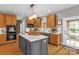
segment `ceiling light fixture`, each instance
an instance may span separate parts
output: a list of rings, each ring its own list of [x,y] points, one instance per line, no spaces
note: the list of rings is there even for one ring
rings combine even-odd
[[[30,7],[34,7],[34,4],[31,4]]]
[[[37,17],[37,15],[35,13],[34,6],[36,5],[32,4],[30,6],[32,16],[29,17],[29,21],[31,19],[36,19]]]
[[[29,20],[34,19],[38,18],[37,17],[37,15],[36,16],[35,14],[31,16],[30,15]]]

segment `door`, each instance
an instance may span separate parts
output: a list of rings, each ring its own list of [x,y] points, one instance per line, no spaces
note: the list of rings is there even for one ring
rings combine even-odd
[[[68,40],[67,38],[66,44],[71,47],[77,49],[79,49],[79,21],[77,20],[71,20],[73,21],[69,21],[67,22],[68,28],[67,27],[68,32],[67,34],[68,36]]]

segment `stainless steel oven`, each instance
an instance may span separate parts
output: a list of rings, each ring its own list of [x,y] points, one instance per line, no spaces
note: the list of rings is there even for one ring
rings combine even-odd
[[[7,34],[7,41],[14,40],[16,40],[16,34]]]
[[[7,25],[7,33],[16,33],[16,25]]]
[[[16,25],[7,25],[7,41],[12,40],[16,40]]]

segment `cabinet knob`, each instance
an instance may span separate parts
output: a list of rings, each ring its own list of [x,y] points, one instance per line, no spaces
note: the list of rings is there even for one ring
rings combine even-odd
[[[46,43],[46,40],[43,40],[44,43]]]

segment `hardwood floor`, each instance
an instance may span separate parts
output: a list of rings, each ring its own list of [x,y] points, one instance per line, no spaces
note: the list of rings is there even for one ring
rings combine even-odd
[[[73,51],[65,48],[61,45],[59,46],[55,46],[51,44],[48,44],[48,55],[72,55],[79,54],[79,53],[75,53],[74,49]],[[22,55],[22,53],[19,48],[15,47],[16,46],[5,45],[4,46],[0,46],[0,55]]]
[[[19,49],[14,45],[3,45],[5,46],[0,46],[0,55],[21,55],[23,53],[19,50],[21,49]]]
[[[50,44],[48,46],[48,55],[75,55],[79,54],[79,51],[66,47],[61,45],[57,46]]]

